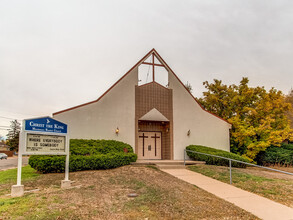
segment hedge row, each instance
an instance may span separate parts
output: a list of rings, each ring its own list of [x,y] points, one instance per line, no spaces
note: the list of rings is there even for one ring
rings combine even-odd
[[[120,152],[124,152],[126,148],[128,152],[133,153],[133,151],[132,147],[128,144],[119,141],[111,140],[95,140],[75,139],[71,139],[70,142],[70,150],[71,154],[78,155],[87,155],[104,154]]]
[[[108,169],[126,165],[136,161],[137,155],[133,153],[132,147],[128,144],[122,142],[111,140],[94,140],[74,139],[70,139],[70,156],[69,169],[72,173],[74,171],[89,170]],[[29,165],[40,172],[45,173],[55,173],[64,172],[65,168],[65,156],[31,156],[29,159]]]
[[[293,144],[283,144],[279,147],[275,146],[271,146],[264,151],[259,153],[256,158],[257,163],[261,165],[275,165],[288,166],[292,166],[293,164]]]
[[[225,151],[208,147],[203,146],[199,145],[190,145],[185,148],[188,150],[195,151],[208,154],[220,156],[237,160],[249,163],[250,162],[248,159],[244,158],[239,155]],[[224,159],[214,157],[195,153],[187,151],[187,155],[194,160],[203,161],[207,162],[206,163],[206,164],[224,166],[229,166],[229,161]],[[235,167],[245,168],[247,165],[241,163],[235,162],[232,161],[232,166]]]
[[[133,153],[116,153],[112,154],[105,154],[85,156],[81,155],[70,155],[69,168],[70,172],[86,170],[90,170],[109,169],[118,167],[130,164],[131,162],[135,162],[137,158],[137,155]],[[65,156],[31,156],[29,159],[29,165],[40,172],[45,173],[59,173],[65,171]]]

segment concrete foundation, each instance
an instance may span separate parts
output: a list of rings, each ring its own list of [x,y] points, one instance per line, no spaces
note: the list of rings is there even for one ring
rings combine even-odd
[[[11,196],[14,197],[20,197],[24,195],[24,185],[13,185],[11,189]]]
[[[71,185],[72,181],[68,180],[62,180],[61,183],[61,188],[67,188],[71,187]]]

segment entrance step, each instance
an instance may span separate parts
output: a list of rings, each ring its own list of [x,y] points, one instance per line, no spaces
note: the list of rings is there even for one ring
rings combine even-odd
[[[160,169],[184,169],[187,167],[183,165],[169,165],[171,164],[167,165],[157,164],[156,166]]]
[[[181,166],[179,165],[184,166],[184,161],[182,160],[138,160],[135,162],[131,163],[131,165],[158,165],[156,166],[164,165]],[[188,165],[205,164],[205,161],[193,161],[187,160],[189,161],[185,161],[185,164]]]

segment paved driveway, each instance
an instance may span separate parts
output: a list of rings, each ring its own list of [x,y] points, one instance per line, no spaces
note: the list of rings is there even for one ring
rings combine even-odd
[[[13,156],[15,157],[8,157],[8,159],[6,160],[0,160],[0,170],[4,170],[13,168],[17,168],[18,158],[18,157]],[[28,157],[23,157],[22,160],[22,164],[23,166],[28,164]]]

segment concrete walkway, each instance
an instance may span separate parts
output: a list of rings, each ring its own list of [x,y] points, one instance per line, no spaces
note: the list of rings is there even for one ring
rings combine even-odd
[[[293,220],[293,209],[291,208],[273,201],[265,198],[230,185],[189,170],[183,169],[163,169],[161,170],[191,184],[195,185],[202,189],[219,197],[249,212],[262,219],[267,220]]]

